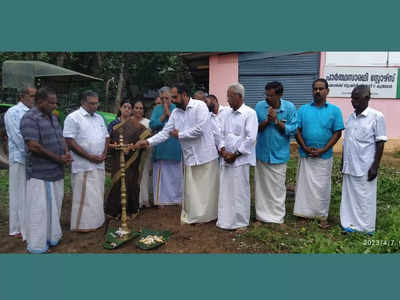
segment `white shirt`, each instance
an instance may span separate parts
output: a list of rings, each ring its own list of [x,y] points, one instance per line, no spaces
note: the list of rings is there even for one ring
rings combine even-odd
[[[21,134],[20,127],[21,120],[24,115],[29,109],[26,105],[19,101],[18,104],[8,109],[4,116],[5,126],[8,138],[8,142],[9,160],[10,164],[18,162],[18,163],[25,164],[25,143],[23,138]]]
[[[84,109],[81,106],[79,109],[69,114],[65,120],[64,125],[63,136],[66,138],[71,138],[75,140],[77,144],[81,147],[88,153],[94,155],[100,155],[104,152],[106,139],[109,135],[103,118],[99,114],[95,113],[91,115]],[[73,159],[71,169],[73,173],[95,170],[96,169],[104,169],[104,163],[96,164],[91,162],[72,151],[72,157]]]
[[[164,127],[158,134],[148,139],[151,147],[157,145],[168,139],[172,130],[177,129],[179,133],[178,139],[181,144],[184,161],[185,165],[191,166],[204,164],[218,158],[218,154],[215,143],[209,111],[207,105],[202,101],[190,98],[186,110],[178,108],[173,110],[166,125]]]
[[[218,109],[218,113],[216,114],[212,112],[210,112],[210,114],[212,125],[212,129],[214,134],[215,144],[218,149],[221,141],[221,132],[223,124],[223,115],[229,108],[230,107],[220,105]]]
[[[254,166],[256,165],[256,157],[255,148],[258,130],[258,125],[257,114],[253,109],[243,103],[242,106],[236,111],[230,108],[223,113],[223,124],[221,132],[221,142],[218,149],[225,147],[225,150],[232,153],[238,151],[242,154],[231,164],[227,163],[221,158],[222,165],[235,167],[247,164]]]
[[[382,113],[371,108],[367,107],[362,113],[357,116],[354,112],[346,120],[343,144],[343,174],[346,174],[354,176],[363,176],[367,174],[374,161],[376,148],[376,142],[383,141],[387,141],[386,130],[384,118]]]

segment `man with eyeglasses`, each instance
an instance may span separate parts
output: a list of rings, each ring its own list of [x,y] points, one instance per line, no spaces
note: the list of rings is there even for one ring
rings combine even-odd
[[[296,139],[299,145],[299,161],[297,173],[296,192],[294,210],[294,215],[301,217],[319,219],[321,228],[328,228],[329,225],[327,221],[331,197],[331,175],[333,163],[333,147],[341,137],[341,133],[344,128],[343,120],[341,110],[336,106],[327,102],[326,99],[329,92],[328,84],[325,79],[318,79],[313,82],[313,102],[301,106],[298,112],[298,130],[296,134]]]
[[[99,103],[98,94],[89,90],[82,93],[81,98],[81,107],[77,110],[68,115],[64,123],[64,129],[63,134],[72,152],[72,156],[73,160],[71,170],[72,174],[71,178],[73,197],[72,201],[71,220],[71,230],[85,232],[95,230],[104,224],[105,219],[104,212],[104,202],[105,162],[109,143],[109,135],[104,120],[100,115],[96,113]]]
[[[24,140],[21,134],[20,126],[21,120],[27,111],[33,107],[36,93],[36,89],[30,86],[26,86],[20,90],[20,98],[18,104],[8,109],[4,117],[4,120],[8,138],[9,160],[9,236],[20,237],[21,235],[24,240],[26,239],[23,226],[25,202],[26,179],[25,160],[25,153]]]
[[[285,205],[286,195],[286,176],[287,162],[290,157],[290,137],[296,133],[297,129],[297,114],[296,107],[290,102],[281,98],[283,93],[283,85],[279,82],[268,82],[265,87],[265,93],[266,99],[258,102],[255,109],[257,114],[259,124],[256,149],[256,155],[257,161],[255,171],[255,197],[256,219],[262,222],[282,224],[286,213]]]
[[[165,141],[155,146],[153,149],[152,157],[153,161],[153,201],[154,205],[162,208],[166,205],[174,205],[181,204],[183,195],[183,178],[182,155],[181,147],[178,140],[171,136]],[[152,113],[150,121],[150,127],[153,132],[157,133],[161,131],[167,123],[171,114],[177,107],[171,102],[170,95],[170,88],[165,86],[159,90],[159,93],[162,104],[155,107]]]
[[[146,140],[137,142],[135,148],[153,147],[167,140],[171,136],[177,139],[180,143],[182,148],[184,163],[184,193],[182,205],[181,222],[189,224],[209,222],[217,218],[217,206],[219,187],[219,177],[218,154],[215,143],[209,111],[205,102],[191,98],[187,87],[182,84],[177,84],[171,90],[171,95],[172,101],[177,107],[171,114],[168,121],[160,132],[154,136]]]

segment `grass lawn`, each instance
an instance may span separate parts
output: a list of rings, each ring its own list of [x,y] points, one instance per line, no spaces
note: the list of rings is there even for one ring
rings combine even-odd
[[[332,194],[330,212],[328,220],[332,227],[328,230],[320,229],[317,221],[298,218],[293,215],[294,198],[292,194],[287,197],[286,206],[287,212],[285,220],[285,229],[275,224],[264,224],[257,227],[252,224],[247,232],[241,236],[243,244],[250,249],[258,248],[258,252],[289,253],[391,253],[400,252],[400,168],[396,168],[386,165],[381,166],[378,179],[377,212],[376,233],[372,236],[360,233],[342,234],[339,217],[342,177],[340,171],[340,157],[335,157],[332,179]],[[292,185],[295,181],[297,158],[293,158],[288,162],[287,183]],[[253,213],[252,218],[255,221]]]

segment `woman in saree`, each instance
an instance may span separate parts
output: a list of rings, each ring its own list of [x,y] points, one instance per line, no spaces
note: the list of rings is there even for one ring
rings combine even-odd
[[[121,103],[120,112],[120,117],[115,120],[110,132],[110,148],[112,159],[112,164],[111,171],[112,179],[111,188],[106,198],[106,204],[105,211],[109,222],[109,217],[119,217],[121,213],[121,179],[120,150],[116,149],[120,141],[120,135],[123,135],[123,143],[129,146],[124,150],[125,160],[125,176],[127,200],[126,209],[128,216],[134,216],[138,212],[139,204],[139,198],[140,186],[139,182],[140,174],[139,166],[145,162],[140,162],[145,159],[144,155],[145,151],[137,151],[132,150],[135,143],[150,136],[150,132],[135,119],[131,117],[132,111],[132,106],[129,102],[125,101]]]

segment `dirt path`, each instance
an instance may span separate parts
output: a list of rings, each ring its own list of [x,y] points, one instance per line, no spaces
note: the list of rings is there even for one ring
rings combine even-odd
[[[168,230],[173,233],[166,244],[157,249],[146,251],[136,248],[135,241],[131,241],[117,249],[111,251],[103,248],[104,238],[104,226],[95,232],[83,233],[71,232],[69,229],[69,223],[71,203],[71,196],[67,194],[64,199],[61,220],[63,232],[63,237],[59,245],[51,249],[53,253],[242,253],[236,232],[223,230],[216,228],[214,221],[206,224],[192,225],[180,225],[180,207],[176,206],[171,206],[164,208],[149,208],[143,209],[135,219],[129,222],[129,228],[137,230],[143,228],[157,230]],[[7,233],[8,221],[3,214],[0,221],[1,226],[0,239],[0,253],[26,253],[26,245],[21,239],[8,237]],[[118,226],[117,221],[112,221],[109,227],[114,227]]]

